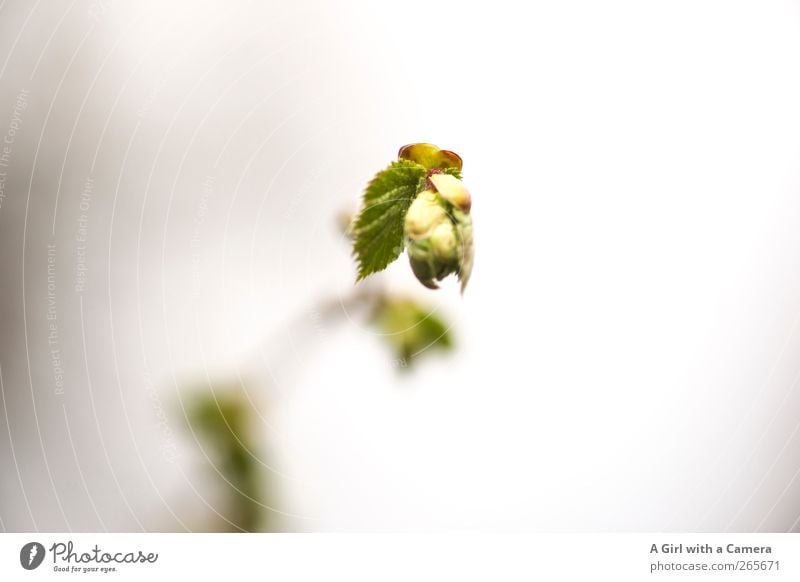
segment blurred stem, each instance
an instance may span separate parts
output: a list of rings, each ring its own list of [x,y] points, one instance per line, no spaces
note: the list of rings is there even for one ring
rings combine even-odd
[[[345,296],[323,299],[299,311],[261,341],[254,354],[245,360],[244,374],[237,368],[235,382],[220,386],[209,385],[210,391],[199,396],[190,410],[189,419],[192,429],[209,442],[216,458],[215,468],[227,487],[229,515],[224,518],[228,529],[251,531],[274,531],[275,514],[265,502],[272,489],[267,472],[269,466],[260,460],[255,436],[257,424],[269,425],[246,387],[249,383],[243,377],[260,377],[265,366],[269,373],[270,385],[274,387],[284,367],[296,361],[294,347],[298,344],[307,352],[322,336],[319,326],[344,321],[346,315],[365,311],[371,324],[376,326],[395,353],[395,363],[401,371],[407,369],[419,354],[431,348],[451,349],[452,341],[448,326],[431,310],[426,309],[413,299],[390,295],[376,277],[362,282]]]

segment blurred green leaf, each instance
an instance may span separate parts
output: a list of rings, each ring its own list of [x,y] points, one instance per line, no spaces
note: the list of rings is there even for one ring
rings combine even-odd
[[[389,298],[379,302],[374,310],[372,321],[383,335],[395,353],[400,369],[409,368],[419,356],[432,350],[449,351],[453,348],[453,340],[449,325],[433,311],[408,298]]]
[[[191,429],[206,444],[215,465],[224,481],[223,486],[229,497],[229,510],[226,519],[245,531],[258,531],[262,529],[264,486],[260,469],[255,452],[258,448],[250,432],[251,414],[250,402],[237,391],[225,389],[194,393],[188,397],[187,416]]]

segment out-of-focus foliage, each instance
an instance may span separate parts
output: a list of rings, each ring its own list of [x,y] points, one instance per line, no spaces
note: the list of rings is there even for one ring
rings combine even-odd
[[[379,300],[373,311],[371,320],[394,351],[399,369],[409,369],[421,355],[434,351],[450,351],[453,347],[453,338],[449,327],[435,312],[421,305],[413,299],[392,297]]]
[[[257,453],[258,447],[252,432],[251,405],[239,390],[213,390],[207,391],[191,391],[187,397],[186,410],[190,428],[212,461],[211,469],[221,480],[220,486],[226,493],[228,502],[224,510],[216,509],[223,517],[219,527],[232,531],[260,531],[265,529],[264,519],[269,514],[263,507],[266,488]]]

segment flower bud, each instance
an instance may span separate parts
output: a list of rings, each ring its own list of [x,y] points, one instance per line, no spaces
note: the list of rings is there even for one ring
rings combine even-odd
[[[446,259],[439,258],[433,247],[434,246],[430,238],[419,242],[410,241],[408,248],[409,259],[412,270],[419,281],[425,286],[432,289],[438,289],[436,282],[443,279],[458,270],[458,262],[457,257]]]
[[[404,228],[407,241],[407,249],[411,268],[418,280],[424,285],[432,289],[438,289],[436,282],[453,273],[457,274],[462,283],[462,291],[469,277],[472,265],[472,231],[470,215],[457,206],[451,207],[449,213],[445,207],[446,203],[440,194],[432,190],[423,190],[412,203],[406,215]],[[459,184],[454,185],[448,180],[441,181],[444,190],[451,194],[466,191],[454,177]],[[441,173],[433,176],[443,176],[452,177]]]
[[[457,275],[463,292],[471,273],[473,261],[472,221],[470,215],[472,196],[458,177],[462,164],[461,158],[451,151],[443,150],[432,144],[416,143],[400,148],[399,159],[413,162],[426,169],[426,188],[416,196],[409,206],[404,219],[404,231],[409,262],[416,278],[424,285],[432,289],[438,289],[437,282],[452,274]]]
[[[458,242],[454,225],[448,219],[435,227],[430,236],[431,248],[436,258],[440,261],[452,261],[458,259]]]
[[[430,247],[429,241],[416,242],[412,240],[407,247],[410,265],[414,274],[420,283],[431,289],[439,289],[436,283],[437,275],[437,267],[432,253]]]
[[[447,215],[445,210],[441,203],[438,195],[431,190],[425,190],[416,197],[410,206],[405,218],[405,233],[407,237],[413,240],[420,240],[428,237],[436,226],[447,220]]]
[[[458,268],[456,272],[461,284],[461,292],[463,293],[470,278],[474,262],[474,248],[472,219],[470,215],[455,209],[453,215],[455,222],[456,232],[458,240],[458,259],[457,257]]]
[[[430,175],[429,179],[441,196],[451,204],[466,213],[469,213],[471,206],[471,196],[461,180],[449,174],[439,173]]]

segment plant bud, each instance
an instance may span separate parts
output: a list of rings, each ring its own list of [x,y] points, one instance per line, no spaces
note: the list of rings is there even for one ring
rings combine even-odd
[[[448,219],[435,227],[430,237],[431,248],[436,258],[440,261],[452,261],[458,259],[458,242],[454,226]]]
[[[425,190],[416,197],[410,206],[405,218],[405,235],[412,240],[420,240],[428,237],[436,226],[447,220],[447,214],[440,202],[437,194],[430,190]]]
[[[438,289],[436,281],[443,278],[452,271],[448,269],[447,264],[443,264],[437,260],[431,246],[429,238],[418,242],[411,240],[408,245],[408,253],[410,265],[415,276],[423,285],[431,289]]]
[[[437,289],[437,282],[451,274],[457,274],[464,288],[471,273],[473,256],[472,245],[472,223],[470,215],[455,205],[449,213],[445,208],[445,202],[441,195],[431,190],[423,190],[411,204],[405,218],[405,232],[407,239],[407,249],[411,268],[418,280],[428,288]],[[449,180],[442,181],[443,189],[450,193],[467,192],[454,177],[459,184],[453,187]],[[447,176],[442,174],[436,174],[432,176]]]
[[[449,174],[440,173],[430,175],[429,179],[441,196],[451,204],[466,213],[469,213],[471,206],[471,196],[461,180]]]
[[[474,251],[473,228],[471,215],[455,209],[453,213],[458,241],[458,259],[457,257],[458,268],[456,272],[461,284],[461,292],[463,293],[470,278],[474,262]]]

